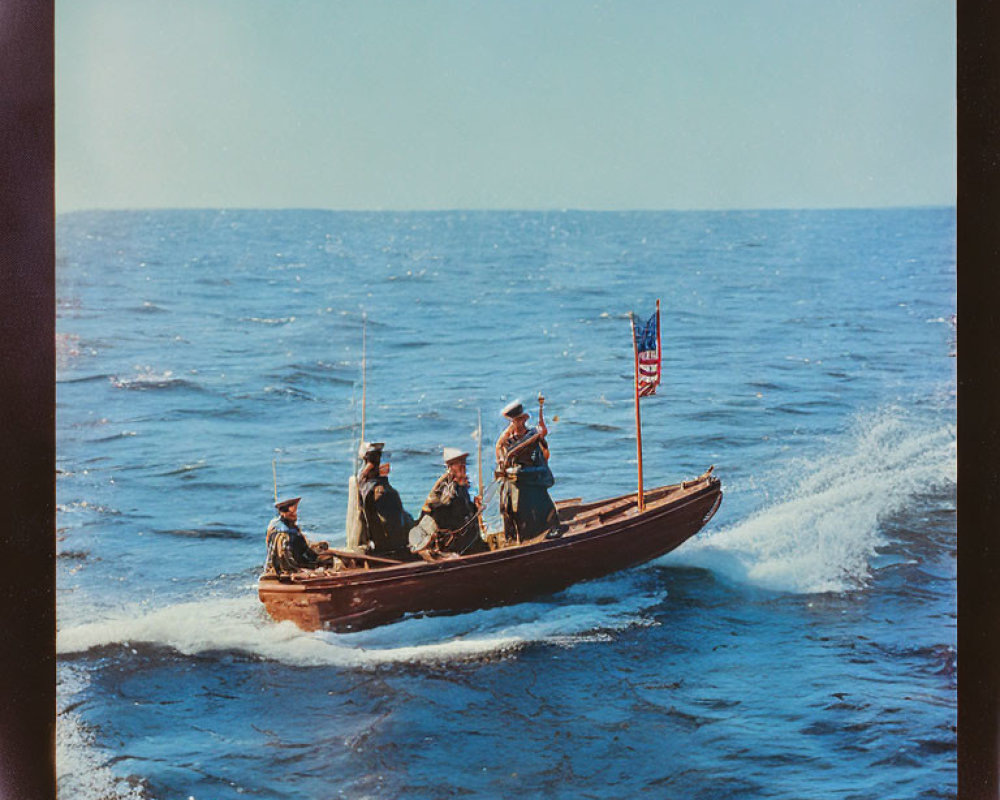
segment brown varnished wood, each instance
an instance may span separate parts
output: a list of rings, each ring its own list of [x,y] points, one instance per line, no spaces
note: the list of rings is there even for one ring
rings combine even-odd
[[[635,493],[583,505],[578,499],[557,504],[560,518],[568,529],[561,538],[548,540],[542,538],[492,551],[433,562],[421,561],[338,571],[305,571],[281,579],[267,573],[259,580],[259,597],[274,620],[289,620],[304,629],[358,630],[389,622],[410,613],[449,613],[517,602],[652,560],[672,550],[697,533],[714,513],[723,497],[719,480],[707,474],[696,480],[646,491],[644,512],[638,513]]]

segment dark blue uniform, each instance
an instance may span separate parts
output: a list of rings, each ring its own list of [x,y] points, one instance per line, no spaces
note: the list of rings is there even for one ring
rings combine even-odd
[[[501,479],[500,501],[505,535],[508,539],[530,539],[559,527],[557,510],[547,491],[555,482],[542,448],[546,440],[540,439],[518,453],[513,464],[514,474],[500,473]],[[505,455],[538,431],[530,428],[521,436],[511,436],[501,442],[501,450]]]
[[[363,528],[361,540],[373,542],[375,554],[405,561],[412,558],[408,545],[408,534],[414,523],[412,516],[404,509],[398,492],[391,486],[387,476],[378,475],[378,463],[366,463],[359,472],[358,487],[361,503]]]
[[[297,524],[278,516],[269,523],[266,535],[270,566],[277,574],[294,572],[300,569],[315,567],[319,558],[312,549]]]

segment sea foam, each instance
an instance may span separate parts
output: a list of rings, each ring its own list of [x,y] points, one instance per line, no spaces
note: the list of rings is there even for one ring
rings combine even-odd
[[[146,613],[126,614],[61,630],[57,633],[57,653],[63,658],[103,647],[164,647],[185,655],[227,652],[302,666],[376,667],[384,664],[449,662],[503,655],[535,642],[565,646],[606,636],[608,631],[651,623],[642,611],[663,600],[661,595],[638,592],[628,575],[569,588],[558,603],[526,603],[448,616],[412,618],[377,629],[343,634],[328,632],[305,633],[289,621],[276,623],[269,619],[249,586],[245,594],[235,598],[215,598],[173,605]]]
[[[850,590],[864,586],[870,577],[870,562],[878,545],[886,543],[881,523],[925,494],[953,490],[957,473],[955,425],[920,421],[915,414],[895,406],[857,417],[845,436],[827,443],[826,453],[821,459],[799,460],[785,465],[770,483],[790,485],[792,489],[735,524],[700,536],[664,559],[664,563],[703,567],[733,580],[773,590],[801,593],[818,593]],[[758,485],[769,483],[758,479]]]

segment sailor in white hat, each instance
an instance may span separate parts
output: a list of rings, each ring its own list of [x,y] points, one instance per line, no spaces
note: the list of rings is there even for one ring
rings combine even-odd
[[[358,453],[358,457],[362,459],[366,459],[370,456],[377,454],[381,455],[384,450],[385,444],[381,442],[361,442]]]
[[[452,466],[465,465],[469,453],[456,448],[446,447],[443,450],[443,463],[447,466]]]
[[[510,421],[496,442],[495,449],[497,464],[502,465],[508,452],[518,443],[536,433],[535,429],[528,428],[527,424],[530,414],[525,410],[522,400],[514,400],[506,405],[501,411],[501,415]],[[540,422],[539,431],[544,438],[548,430],[543,428],[544,423]],[[547,446],[543,441],[543,446]]]
[[[529,416],[520,400],[513,401],[503,408],[501,415],[511,421],[496,442],[495,451],[497,464],[496,477],[500,479],[500,505],[505,537],[519,542],[532,539],[542,534],[553,537],[560,535],[561,526],[555,506],[547,491],[555,482],[548,464],[550,452],[546,438],[548,432],[543,417],[544,396],[539,395],[539,418],[537,427],[528,428],[527,423]]]
[[[382,464],[381,460],[384,453],[384,442],[362,442],[357,455],[363,462],[357,477],[359,490],[364,497],[374,486],[379,477],[387,477],[390,470],[389,462]]]
[[[421,517],[431,516],[438,530],[437,544],[440,549],[461,554],[469,554],[489,550],[480,535],[477,513],[481,500],[477,497],[474,501],[470,494],[470,483],[467,471],[468,452],[452,447],[444,447],[443,452],[443,461],[447,468],[446,472],[436,481],[422,508]]]

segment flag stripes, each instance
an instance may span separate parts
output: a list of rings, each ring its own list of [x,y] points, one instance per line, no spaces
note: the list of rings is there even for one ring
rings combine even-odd
[[[637,325],[635,331],[635,345],[638,357],[638,393],[640,397],[654,395],[661,378],[661,357],[659,339],[659,320],[658,313],[654,313],[644,324]]]

